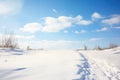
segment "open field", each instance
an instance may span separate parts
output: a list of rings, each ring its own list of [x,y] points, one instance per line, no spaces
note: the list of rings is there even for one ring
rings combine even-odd
[[[80,51],[64,50],[60,50],[42,51],[23,51],[15,50],[17,51],[4,50],[0,50],[0,80],[120,80],[120,62],[119,64],[120,58],[120,49],[118,46],[118,48],[101,51],[94,51],[90,50],[86,51]]]

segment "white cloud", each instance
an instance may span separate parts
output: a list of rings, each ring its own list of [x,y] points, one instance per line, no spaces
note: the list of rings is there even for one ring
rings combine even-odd
[[[57,10],[56,9],[52,9],[53,12],[56,13],[57,13]]]
[[[42,31],[45,32],[59,32],[59,31],[72,26],[72,22],[71,21],[72,17],[61,16],[57,18],[50,17],[46,17],[45,20],[45,25]]]
[[[83,21],[82,16],[79,15],[75,17],[64,16],[60,16],[57,18],[51,17],[47,17],[43,20],[45,20],[45,22],[42,32],[58,32],[66,28],[68,28],[72,26],[73,24],[82,25],[88,25],[92,23],[92,22],[88,20],[84,20]]]
[[[102,20],[102,23],[107,24],[112,26],[113,25],[120,25],[120,15],[116,15],[112,16],[112,17],[108,19]]]
[[[75,22],[82,20],[83,18],[83,17],[79,15],[74,18]]]
[[[76,30],[74,33],[77,34],[81,33],[80,32]]]
[[[120,29],[120,26],[116,26],[114,27],[111,28]]]
[[[102,38],[92,38],[87,41],[93,42],[98,41],[104,39]]]
[[[75,17],[74,16],[73,20],[75,24],[82,25],[87,25],[92,24],[92,21],[88,20],[83,20],[83,17],[79,15]]]
[[[0,15],[7,15],[14,14],[18,13],[21,9],[23,5],[23,0],[0,0]]]
[[[22,31],[25,32],[35,33],[36,31],[40,31],[42,29],[42,25],[38,23],[29,23],[23,26],[25,27],[19,29]]]
[[[64,33],[68,33],[68,31],[66,30],[64,30]]]
[[[75,24],[76,25],[88,25],[92,23],[93,22],[88,20],[84,20],[83,21],[82,16],[79,15],[75,17],[65,16],[60,16],[56,18],[52,17],[46,17],[42,20],[44,20],[43,24],[37,23],[30,23],[26,24],[23,28],[19,29],[25,32],[29,32],[33,33],[37,31],[46,32],[58,32],[67,28],[71,27]]]
[[[81,30],[81,33],[86,33],[86,30]]]
[[[77,24],[82,25],[88,25],[92,24],[92,21],[88,20],[79,20],[81,21],[77,22]]]
[[[103,16],[96,12],[94,12],[91,17],[92,17],[93,21],[95,19],[97,19],[103,18]]]
[[[106,27],[104,27],[95,31],[98,32],[107,31],[109,29]]]
[[[77,30],[73,33],[79,34],[82,33],[86,33],[88,31],[84,30],[78,31]]]

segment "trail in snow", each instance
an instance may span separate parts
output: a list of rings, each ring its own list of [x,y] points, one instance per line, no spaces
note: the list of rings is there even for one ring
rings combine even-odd
[[[77,75],[80,75],[80,78],[74,79],[72,80],[91,80],[93,79],[89,79],[89,75],[91,74],[90,71],[90,65],[86,57],[81,53],[79,53],[81,58],[80,63],[81,61],[81,64],[77,64],[77,66],[79,69],[77,73]]]
[[[78,69],[77,74],[78,76],[79,74],[79,78],[75,79],[72,80],[120,80],[120,70],[116,69],[116,68],[106,64],[104,65],[99,63],[92,58],[89,58],[86,54],[78,52],[80,56],[80,62],[81,63],[77,64]]]

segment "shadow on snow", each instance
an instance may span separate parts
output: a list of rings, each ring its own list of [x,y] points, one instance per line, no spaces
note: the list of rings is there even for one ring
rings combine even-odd
[[[77,66],[79,69],[77,73],[77,75],[80,75],[80,78],[76,79],[72,79],[75,80],[91,80],[89,78],[90,72],[89,67],[90,69],[90,66],[86,57],[81,53],[79,53],[79,54],[82,59],[83,60],[79,60],[83,63],[81,64],[77,64]]]
[[[0,74],[0,80],[13,80],[13,79],[25,76],[26,75],[19,75],[11,76],[11,74],[15,73],[17,71],[21,71],[26,69],[28,68],[22,67],[20,68],[18,68],[10,70],[0,70],[0,72],[3,72],[1,73]]]

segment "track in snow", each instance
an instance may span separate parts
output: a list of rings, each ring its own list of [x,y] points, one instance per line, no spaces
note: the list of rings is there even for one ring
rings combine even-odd
[[[101,64],[100,64],[93,60],[89,59],[84,55],[82,53],[78,52],[80,56],[80,63],[78,64],[77,65],[78,68],[77,75],[80,77],[72,80],[120,80],[120,73],[118,70],[117,72],[113,70],[111,71],[109,68],[110,67],[112,66],[109,66],[108,69],[103,67],[105,66]]]
[[[90,72],[90,68],[89,70],[90,66],[90,65],[86,57],[81,53],[79,53],[81,58],[80,62],[81,60],[81,64],[77,64],[77,66],[79,69],[77,73],[77,75],[80,75],[80,78],[76,79],[72,79],[75,80],[90,80],[89,77],[89,76],[91,73]]]

